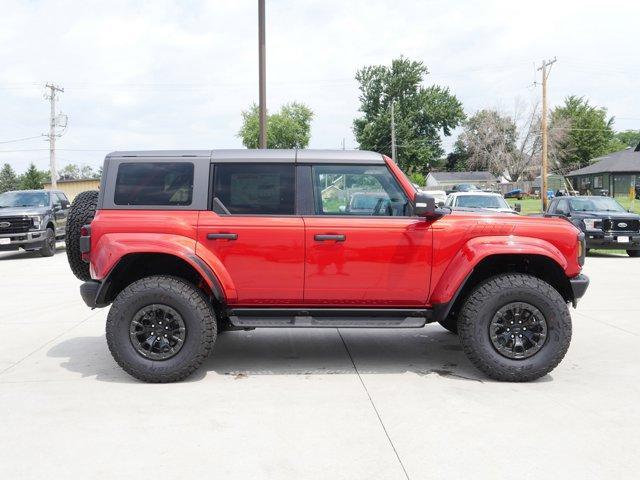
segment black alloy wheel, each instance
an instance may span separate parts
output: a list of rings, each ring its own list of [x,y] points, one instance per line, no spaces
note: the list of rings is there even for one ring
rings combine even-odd
[[[515,360],[529,358],[538,352],[544,346],[547,336],[547,324],[543,315],[536,307],[524,302],[511,302],[499,309],[495,314],[489,325],[489,333],[492,344],[499,353],[507,358]]]
[[[177,354],[182,347],[186,338],[186,328],[183,318],[175,309],[163,304],[151,304],[140,309],[132,318],[129,331],[132,344],[136,351],[145,358],[156,360],[166,360]]]

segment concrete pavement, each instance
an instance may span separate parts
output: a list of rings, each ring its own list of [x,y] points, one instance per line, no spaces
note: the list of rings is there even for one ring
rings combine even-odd
[[[116,478],[161,475],[163,479],[212,478],[296,479],[551,478],[636,478],[640,463],[640,349],[639,259],[601,256],[588,258],[585,271],[593,284],[577,310],[572,310],[575,337],[564,361],[553,373],[530,384],[505,384],[487,380],[466,361],[455,337],[434,324],[418,330],[258,330],[251,332],[227,332],[219,336],[214,353],[200,371],[181,384],[148,385],[130,378],[112,360],[103,337],[107,309],[90,311],[80,300],[77,281],[67,267],[63,249],[50,259],[20,252],[0,255],[0,479]]]

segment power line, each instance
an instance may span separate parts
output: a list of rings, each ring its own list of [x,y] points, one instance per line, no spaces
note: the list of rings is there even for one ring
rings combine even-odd
[[[39,135],[37,136],[27,137],[16,139],[4,141],[0,141],[0,144],[4,144],[17,142],[29,140],[43,137],[43,135]]]

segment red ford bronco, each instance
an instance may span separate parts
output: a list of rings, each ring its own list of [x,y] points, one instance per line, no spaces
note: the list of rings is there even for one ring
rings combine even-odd
[[[433,198],[415,189],[396,164],[383,155],[364,151],[264,150],[114,152],[105,158],[100,192],[84,192],[73,201],[67,228],[68,257],[72,270],[82,281],[81,296],[90,308],[111,305],[106,327],[107,343],[117,363],[132,376],[151,383],[182,380],[199,367],[211,350],[220,329],[250,329],[258,327],[419,328],[432,321],[457,334],[467,356],[483,373],[496,380],[525,381],[539,378],[556,367],[567,351],[571,336],[571,319],[567,308],[585,293],[589,279],[580,273],[585,254],[584,235],[567,220],[437,209]],[[369,199],[366,208],[354,208],[354,196]]]

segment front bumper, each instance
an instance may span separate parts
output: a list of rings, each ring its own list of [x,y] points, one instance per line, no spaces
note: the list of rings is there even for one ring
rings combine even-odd
[[[636,232],[625,232],[621,231],[617,232],[585,231],[586,245],[587,249],[599,249],[597,248],[608,249],[635,250],[640,250],[640,233]],[[619,237],[628,237],[629,241],[627,242],[619,242]]]
[[[574,307],[576,306],[578,301],[585,293],[589,285],[590,280],[585,274],[580,274],[575,277],[569,279],[573,295],[573,300],[572,302]]]
[[[0,234],[0,251],[16,250],[20,248],[27,250],[36,250],[41,248],[46,238],[46,230],[40,230],[38,231],[31,231],[24,233],[18,233]],[[2,239],[6,239],[9,238],[9,243],[5,243]]]

